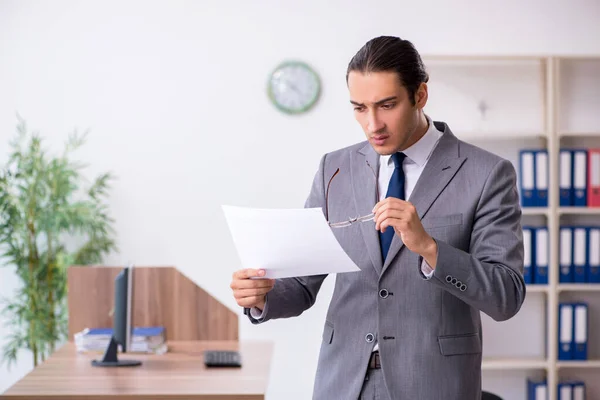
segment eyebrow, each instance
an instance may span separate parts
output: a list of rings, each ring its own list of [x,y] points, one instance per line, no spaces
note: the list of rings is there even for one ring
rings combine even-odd
[[[392,96],[385,98],[374,103],[375,106],[378,106],[392,100],[397,100],[397,96]],[[356,106],[364,106],[364,104],[359,103],[352,100],[350,100],[350,103]]]

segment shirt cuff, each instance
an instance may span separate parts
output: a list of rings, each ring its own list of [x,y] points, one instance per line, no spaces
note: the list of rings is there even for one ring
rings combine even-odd
[[[258,309],[257,307],[253,307],[250,309],[250,313],[251,317],[257,320],[263,319],[266,314],[267,310],[267,302],[265,299],[265,304],[263,310]]]
[[[434,272],[434,268],[433,270],[429,264],[428,264],[424,258],[423,258],[421,266],[421,270],[426,279],[430,279]]]

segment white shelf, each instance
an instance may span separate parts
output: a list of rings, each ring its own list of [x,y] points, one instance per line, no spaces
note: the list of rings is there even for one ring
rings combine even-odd
[[[517,370],[540,369],[548,369],[548,364],[547,360],[543,359],[506,359],[498,358],[496,359],[484,359],[482,363],[482,369],[490,371],[493,370]]]
[[[538,66],[545,61],[544,57],[524,55],[505,56],[499,55],[420,55],[426,66],[502,66],[509,67],[526,65],[524,66]]]
[[[558,211],[559,214],[564,215],[600,215],[600,207],[560,207]]]
[[[600,292],[600,284],[588,284],[583,283],[579,284],[558,284],[558,291],[561,292]]]
[[[528,131],[500,131],[496,132],[492,131],[480,130],[482,131],[463,131],[453,132],[458,139],[469,141],[467,140],[484,141],[511,141],[517,139],[546,139],[549,137],[546,133],[534,131],[526,132]]]
[[[583,361],[558,361],[556,364],[558,368],[600,368],[600,360],[587,360]]]
[[[584,132],[586,131],[578,132],[573,132],[566,131],[564,132],[559,133],[560,138],[561,137],[600,137],[600,131],[598,132]]]
[[[547,216],[549,212],[549,209],[544,207],[522,207],[522,215],[528,215],[526,216],[537,215],[543,215]]]
[[[549,286],[545,284],[527,284],[526,287],[526,292],[529,293],[547,293],[549,290]]]

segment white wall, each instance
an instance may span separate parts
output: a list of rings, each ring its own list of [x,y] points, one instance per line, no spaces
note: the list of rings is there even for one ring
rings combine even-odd
[[[174,265],[231,308],[239,311],[228,287],[232,271],[240,267],[219,206],[224,203],[265,207],[302,207],[321,153],[362,140],[362,133],[352,118],[344,78],[348,60],[371,37],[389,33],[412,40],[424,54],[550,54],[600,54],[600,3],[593,1],[550,2],[382,1],[369,5],[363,1],[306,1],[283,4],[275,1],[43,1],[0,0],[0,163],[6,160],[8,139],[15,133],[16,111],[47,137],[49,147],[58,149],[70,131],[91,129],[90,140],[79,156],[91,165],[89,176],[108,169],[119,175],[112,192],[111,209],[116,221],[120,253],[111,255],[105,262],[115,265],[131,260],[140,265]],[[253,326],[241,318],[241,339],[272,339],[276,346],[268,398],[310,399],[322,324],[334,280],[328,278],[315,307],[296,319]],[[277,112],[265,97],[265,82],[274,65],[287,58],[301,58],[314,66],[324,81],[323,97],[314,111],[302,117],[287,117]],[[6,389],[31,368],[30,356],[24,353],[16,370],[0,369],[0,392]],[[0,297],[12,294],[17,282],[10,269],[0,269]],[[0,323],[0,341],[8,334]]]

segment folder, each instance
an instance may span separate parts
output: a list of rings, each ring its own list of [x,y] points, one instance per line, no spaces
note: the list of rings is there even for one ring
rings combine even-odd
[[[574,150],[574,160],[573,169],[574,177],[573,181],[574,189],[574,197],[573,206],[587,206],[587,169],[588,165],[587,158],[587,150]]]
[[[588,207],[600,207],[600,148],[595,149],[588,149]]]
[[[567,303],[559,303],[559,315],[558,317],[559,321],[558,325],[559,329],[559,339],[558,360],[569,360],[573,359],[573,350],[572,346],[573,340],[573,315],[574,309],[573,304]]]
[[[549,253],[548,227],[539,227],[534,229],[535,235],[535,253],[534,257],[535,263],[535,269],[534,274],[535,278],[534,282],[537,284],[548,284],[548,273]]]
[[[548,400],[547,386],[547,382],[544,380],[537,380],[527,379],[527,400]]]
[[[573,206],[573,186],[572,182],[573,174],[573,159],[571,150],[561,149],[559,163],[559,190],[560,198],[559,205],[562,207]]]
[[[586,264],[587,260],[586,247],[587,249],[587,229],[583,227],[575,227],[573,230],[573,263],[574,267],[573,282],[578,283],[583,283],[587,282],[586,272],[588,268]]]
[[[523,233],[524,255],[524,278],[525,284],[530,284],[534,283],[534,273],[533,246],[533,229],[529,227],[523,227]]]
[[[588,305],[585,303],[574,303],[574,336],[573,359],[578,360],[587,360],[588,348],[587,344],[588,342]]]
[[[560,382],[558,385],[558,400],[573,400],[573,386],[571,382]]]
[[[587,275],[589,283],[600,283],[600,227],[589,227],[588,230],[588,243],[587,247],[588,253],[588,271]]]
[[[585,383],[582,381],[576,381],[572,383],[573,389],[573,400],[585,400],[586,396]]]
[[[548,150],[539,150],[535,152],[535,169],[534,196],[537,207],[548,207],[548,182],[549,178],[548,171]]]
[[[520,178],[521,200],[521,205],[524,207],[536,207],[536,200],[534,197],[534,189],[535,191],[534,183],[535,165],[534,152],[531,150],[520,150]]]
[[[572,261],[573,257],[572,248],[572,235],[573,231],[571,227],[566,227],[564,226],[560,228],[559,245],[560,252],[559,263],[559,271],[560,269],[559,282],[562,283],[569,283],[573,282],[573,266]]]

